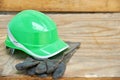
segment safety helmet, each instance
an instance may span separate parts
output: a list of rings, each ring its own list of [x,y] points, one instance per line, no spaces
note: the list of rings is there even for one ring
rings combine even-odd
[[[44,14],[38,11],[32,10],[25,10],[19,13],[9,22],[8,27],[8,33],[7,37],[5,41],[5,45],[8,47],[24,51],[26,53],[29,55],[33,56],[35,58],[40,59],[38,58],[42,59],[51,57],[55,55],[68,48],[69,47],[64,41],[59,38],[57,30],[56,25],[54,22],[54,21]]]

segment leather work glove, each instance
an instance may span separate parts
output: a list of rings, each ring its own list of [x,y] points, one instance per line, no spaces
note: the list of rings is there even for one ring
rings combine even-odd
[[[78,47],[79,49],[80,43],[78,42],[66,42],[69,46],[69,48],[63,51],[57,55],[54,56],[48,59],[41,60],[37,60],[31,57],[27,57],[22,63],[19,63],[15,66],[18,71],[22,71],[27,72],[25,73],[29,75],[33,76],[31,75],[36,75],[40,77],[46,77],[50,75],[54,78],[52,79],[57,79],[63,76],[64,73],[66,69],[66,65],[72,56],[75,52]]]

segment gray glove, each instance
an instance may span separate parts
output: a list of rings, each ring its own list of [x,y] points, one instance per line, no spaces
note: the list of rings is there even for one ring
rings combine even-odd
[[[36,75],[40,77],[47,77],[48,75],[52,75],[53,79],[56,79],[62,77],[66,69],[66,65],[67,63],[75,52],[78,47],[79,49],[80,43],[78,42],[66,42],[69,46],[69,48],[64,51],[63,51],[57,55],[50,58],[49,59],[39,60],[34,59],[31,57],[26,58],[26,60],[24,62],[20,63],[19,63],[15,66],[18,71],[23,71],[27,73],[25,74],[32,75]]]

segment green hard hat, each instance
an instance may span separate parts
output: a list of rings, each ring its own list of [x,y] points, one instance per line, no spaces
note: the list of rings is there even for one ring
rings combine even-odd
[[[59,38],[57,30],[56,25],[53,20],[52,21],[49,17],[42,13],[34,10],[25,10],[19,13],[9,22],[8,27],[8,33],[7,37],[5,41],[5,45],[8,47],[24,51],[26,53],[29,55],[33,56],[34,58],[41,59],[48,58],[53,56],[68,48],[69,47],[64,41]]]

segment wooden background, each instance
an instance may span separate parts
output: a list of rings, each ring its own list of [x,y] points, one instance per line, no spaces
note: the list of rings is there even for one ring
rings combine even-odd
[[[51,17],[57,24],[59,32],[59,36],[64,40],[71,41],[76,41],[81,42],[81,47],[75,54],[70,61],[67,66],[67,69],[65,73],[63,78],[60,80],[113,80],[120,80],[120,78],[111,78],[114,77],[120,77],[120,13],[97,13],[100,12],[120,12],[120,0],[0,0],[0,76],[4,76],[5,77],[0,77],[0,80],[5,79],[9,80],[24,79],[24,80],[29,79],[29,80],[38,79],[42,80],[41,78],[35,77],[29,77],[18,73],[15,68],[14,66],[19,62],[24,59],[24,58],[14,55],[14,57],[10,57],[7,50],[5,48],[4,41],[6,37],[7,33],[7,25],[10,20],[16,13],[16,11],[19,11],[27,9],[31,9],[38,10],[44,12],[73,12],[71,13],[47,13],[47,15]],[[74,12],[98,12],[96,13],[72,13]],[[52,78],[47,78],[43,80],[48,80]],[[108,78],[99,78],[101,77],[110,77]],[[7,15],[6,15],[2,13],[7,13]],[[15,14],[11,13],[15,12]],[[95,77],[97,78],[92,78]]]
[[[53,14],[47,13],[47,15],[51,17],[56,23],[58,27],[59,32],[59,36],[64,40],[69,41],[76,41],[81,42],[81,47],[74,55],[71,59],[67,66],[66,73],[65,71],[64,77],[120,77],[120,13],[112,13],[114,14],[108,13],[98,13],[94,14],[86,13],[77,13],[57,14]],[[2,15],[1,13],[0,18],[0,63],[0,72],[1,76],[15,76],[17,77],[22,75],[17,72],[14,66],[19,62],[20,62],[22,57],[18,56],[15,56],[10,58],[10,56],[5,48],[4,41],[6,37],[7,32],[6,27],[7,29],[7,24],[14,15],[6,14],[8,15]]]
[[[0,11],[20,11],[26,9],[33,9],[41,11],[54,12],[120,12],[120,0],[0,0]]]

